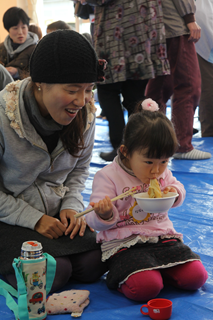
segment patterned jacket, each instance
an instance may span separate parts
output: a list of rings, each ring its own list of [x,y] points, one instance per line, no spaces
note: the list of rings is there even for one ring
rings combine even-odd
[[[167,60],[167,56],[165,40],[165,33],[162,12],[161,2],[157,0],[106,0],[88,0],[87,2],[91,4],[96,5],[95,12],[94,43],[97,54],[99,58],[106,59],[108,63],[105,75],[106,80],[105,83],[112,83],[129,80],[140,80],[153,78],[153,77],[169,73],[169,65]]]

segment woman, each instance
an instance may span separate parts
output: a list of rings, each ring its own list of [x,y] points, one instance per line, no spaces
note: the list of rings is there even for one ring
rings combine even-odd
[[[95,6],[94,39],[94,47],[99,57],[107,60],[106,79],[104,83],[97,86],[99,102],[104,114],[108,120],[110,141],[113,148],[112,152],[101,152],[100,157],[106,161],[112,161],[117,154],[117,150],[122,141],[122,136],[125,124],[123,112],[123,106],[128,112],[128,117],[134,112],[134,108],[137,103],[145,98],[144,92],[148,81],[156,75],[168,74],[169,66],[167,58],[163,19],[161,1],[153,0],[148,1],[144,0],[122,1],[124,0],[80,0],[82,4],[87,3]]]
[[[106,270],[105,264],[101,262],[101,256],[100,249],[95,240],[95,233],[86,227],[85,217],[77,220],[73,215],[83,210],[84,206],[81,194],[84,189],[90,163],[94,140],[95,120],[94,114],[95,110],[92,100],[92,90],[95,82],[103,79],[103,64],[100,65],[94,50],[87,40],[77,32],[69,30],[58,30],[43,37],[39,42],[32,55],[30,63],[30,72],[31,78],[9,84],[0,94],[0,212],[0,242],[5,245],[0,245],[1,262],[0,273],[4,275],[11,284],[15,287],[15,277],[12,273],[12,260],[20,254],[21,243],[28,240],[36,240],[42,243],[44,250],[56,258],[57,263],[55,280],[51,291],[59,290],[71,277],[86,282],[92,282],[99,278]]]
[[[23,79],[29,76],[29,61],[32,53],[38,41],[38,36],[34,33],[28,31],[30,18],[28,16],[25,11],[20,8],[16,7],[10,7],[5,13],[3,17],[3,21],[4,27],[8,32],[9,34],[6,38],[3,43],[0,44],[0,62],[8,71],[15,80],[19,79]]]

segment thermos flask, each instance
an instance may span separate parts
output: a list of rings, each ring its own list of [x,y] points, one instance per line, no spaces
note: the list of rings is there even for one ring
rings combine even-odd
[[[46,319],[47,314],[46,309],[46,297],[50,290],[54,279],[55,273],[55,269],[56,263],[54,258],[47,254],[43,253],[43,249],[41,243],[36,241],[27,241],[22,244],[21,251],[21,255],[18,259],[14,259],[13,266],[16,274],[18,294],[18,305],[19,319],[41,320]]]

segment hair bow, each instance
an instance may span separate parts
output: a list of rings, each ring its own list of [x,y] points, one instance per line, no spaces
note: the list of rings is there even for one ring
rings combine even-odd
[[[148,110],[152,112],[160,110],[159,109],[158,104],[153,100],[150,98],[149,99],[145,99],[141,104],[143,110]]]

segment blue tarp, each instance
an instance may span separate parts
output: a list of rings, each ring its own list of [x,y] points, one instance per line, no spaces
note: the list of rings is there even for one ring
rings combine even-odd
[[[192,250],[199,254],[204,265],[208,272],[209,277],[205,285],[200,289],[194,292],[181,290],[166,285],[158,297],[171,299],[173,303],[173,312],[170,320],[213,320],[213,158],[207,160],[192,161],[190,160],[171,160],[169,166],[175,177],[183,183],[187,192],[186,199],[181,207],[169,210],[169,215],[177,231],[183,233],[184,237],[184,242],[192,248]],[[85,289],[90,291],[90,304],[85,309],[81,317],[82,320],[90,320],[103,319],[101,320],[149,319],[149,316],[143,316],[140,312],[140,307],[145,302],[135,302],[127,299],[120,292],[109,290],[106,285],[104,276],[99,281],[93,284],[88,284],[73,282],[63,288],[61,291],[72,289]],[[92,182],[95,172],[106,164],[99,156],[100,151],[110,151],[111,148],[108,137],[108,122],[98,119],[96,121],[96,137],[93,155],[90,170],[90,176],[87,182],[84,194],[85,206],[88,204],[91,191]],[[207,151],[213,153],[213,138],[200,138],[199,135],[193,138],[193,145],[198,149]],[[13,314],[6,305],[4,297],[0,297],[0,319],[15,319]],[[70,314],[47,316],[47,320],[62,320],[71,319]]]

